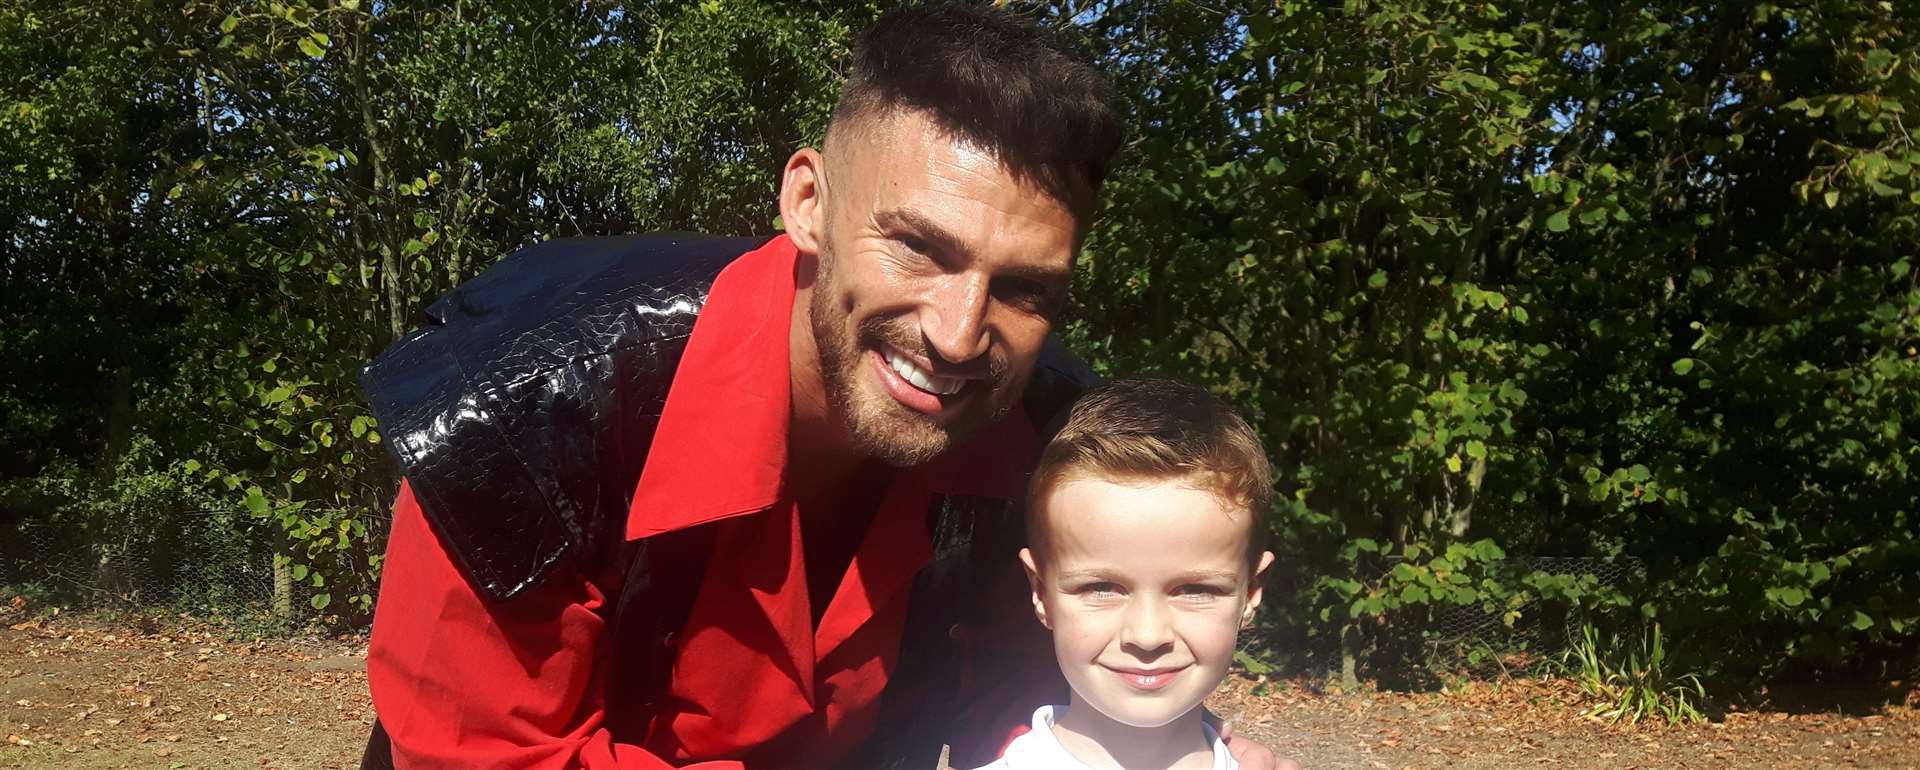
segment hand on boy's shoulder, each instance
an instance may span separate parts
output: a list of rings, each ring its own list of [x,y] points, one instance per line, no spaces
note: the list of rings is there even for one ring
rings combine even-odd
[[[1222,721],[1217,728],[1217,732],[1226,744],[1228,752],[1238,764],[1241,770],[1304,770],[1299,763],[1291,759],[1279,758],[1267,747],[1254,741],[1234,735],[1231,723]]]

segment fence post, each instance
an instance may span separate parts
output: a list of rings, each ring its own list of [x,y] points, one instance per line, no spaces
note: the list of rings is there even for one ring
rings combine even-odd
[[[285,621],[292,617],[292,582],[290,557],[282,554],[275,554],[272,560],[272,577],[273,581],[271,609],[276,620]]]

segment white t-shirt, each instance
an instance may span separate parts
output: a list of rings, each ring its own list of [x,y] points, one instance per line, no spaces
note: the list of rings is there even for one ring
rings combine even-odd
[[[1086,770],[1087,766],[1069,753],[1058,739],[1053,730],[1056,708],[1064,711],[1066,707],[1042,706],[1034,712],[1030,731],[1015,738],[1007,747],[1000,759],[977,770]],[[1238,770],[1238,764],[1228,752],[1224,742],[1211,727],[1203,723],[1204,736],[1214,752],[1213,770]]]

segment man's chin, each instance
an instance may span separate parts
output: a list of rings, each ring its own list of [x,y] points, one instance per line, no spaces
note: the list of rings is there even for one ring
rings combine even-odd
[[[930,418],[890,403],[868,403],[853,420],[852,433],[857,446],[863,454],[897,468],[906,468],[926,464],[947,451],[956,443],[952,434],[947,428],[934,424]]]

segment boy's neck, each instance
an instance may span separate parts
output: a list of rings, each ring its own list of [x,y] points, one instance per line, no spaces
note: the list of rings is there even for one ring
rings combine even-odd
[[[1186,714],[1162,726],[1150,728],[1136,727],[1117,722],[1084,702],[1074,692],[1066,713],[1055,715],[1054,732],[1064,748],[1077,759],[1092,768],[1123,768],[1127,770],[1213,768],[1213,749],[1205,737],[1202,709],[1196,707]]]

